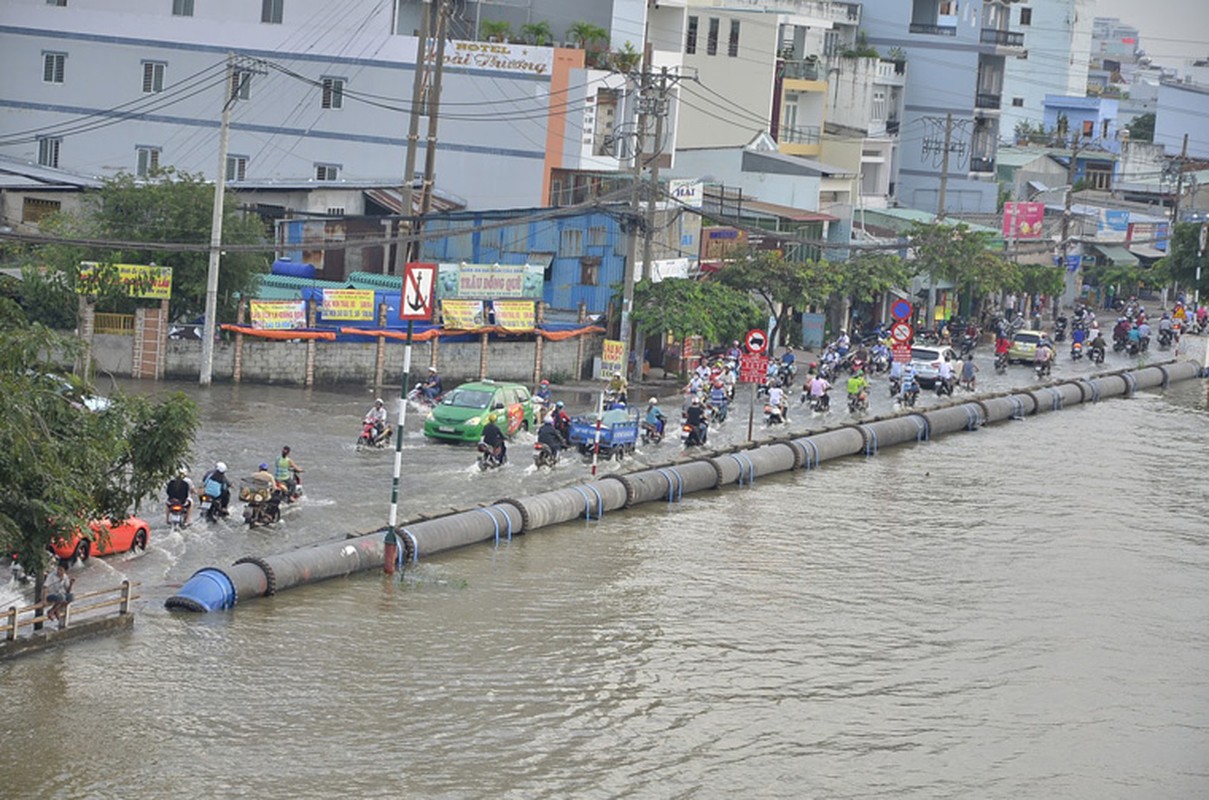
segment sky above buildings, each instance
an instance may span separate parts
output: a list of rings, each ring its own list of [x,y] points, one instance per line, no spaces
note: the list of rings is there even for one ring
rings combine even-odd
[[[1150,0],[1143,2],[1136,0],[1093,0],[1094,16],[1117,17],[1139,29],[1143,49],[1158,63],[1173,67],[1182,67],[1185,59],[1209,57],[1209,0]]]

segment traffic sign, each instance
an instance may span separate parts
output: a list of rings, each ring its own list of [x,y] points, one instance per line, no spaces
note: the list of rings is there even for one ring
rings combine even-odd
[[[911,361],[911,354],[912,350],[911,345],[908,341],[894,341],[891,346],[892,354],[892,360],[896,362],[905,363]]]
[[[739,381],[745,383],[762,383],[766,380],[769,361],[768,357],[755,354],[743,354],[740,358],[739,371]]]
[[[905,343],[910,341],[913,336],[914,331],[910,323],[903,321],[895,322],[891,327],[891,337],[894,342],[901,342]]]
[[[909,301],[902,299],[897,299],[891,306],[890,311],[891,315],[895,320],[900,321],[909,320],[913,313],[913,307]]]
[[[432,321],[435,303],[435,289],[438,264],[410,262],[405,265],[399,314],[399,318],[404,321]]]
[[[761,353],[767,348],[768,342],[767,334],[762,329],[752,329],[747,334],[745,338],[745,344],[750,353],[756,354]]]

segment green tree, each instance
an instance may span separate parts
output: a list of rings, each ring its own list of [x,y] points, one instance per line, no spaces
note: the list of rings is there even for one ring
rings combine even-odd
[[[63,291],[74,294],[80,279],[80,262],[152,264],[173,268],[170,319],[192,319],[204,313],[209,255],[204,251],[171,251],[140,249],[139,243],[180,243],[202,245],[209,243],[214,189],[200,174],[194,175],[167,169],[145,182],[123,173],[106,180],[101,189],[85,196],[82,214],[53,221],[52,234],[72,238],[88,238],[132,243],[127,248],[116,250],[57,244],[31,249],[25,264],[35,270],[34,286],[47,302],[63,303]],[[238,295],[254,292],[260,277],[268,269],[268,258],[261,254],[229,252],[222,256],[219,286],[218,320],[233,321]],[[238,211],[233,194],[224,199],[223,244],[256,244],[266,242],[264,225],[258,217]],[[128,313],[138,301],[131,299],[113,271],[100,270],[88,293],[99,295],[98,309]],[[56,314],[31,310],[31,317],[48,320]]]
[[[540,21],[539,22],[522,25],[520,31],[522,40],[527,44],[539,46],[546,46],[552,41],[553,37],[552,30],[548,22]]]
[[[767,310],[767,314],[775,319],[777,331],[784,331],[795,310],[823,304],[840,285],[839,272],[823,261],[791,261],[770,250],[732,253],[730,263],[717,273],[717,279],[724,284],[759,297]]]
[[[604,28],[588,22],[578,21],[569,26],[566,32],[566,39],[576,47],[583,49],[589,49],[592,45],[607,42],[609,34]]]
[[[480,34],[484,40],[491,42],[505,42],[511,37],[511,23],[501,20],[482,20],[480,24]]]
[[[1202,301],[1209,296],[1209,246],[1204,253],[1199,255],[1199,240],[1201,223],[1176,223],[1168,248],[1168,255],[1155,266],[1164,269],[1160,276],[1167,280],[1177,282],[1193,291],[1199,289]],[[1202,275],[1199,287],[1196,281],[1198,266]]]
[[[1129,132],[1131,141],[1153,142],[1156,117],[1155,113],[1145,113],[1134,118],[1125,126]]]
[[[1016,279],[1010,284],[1004,288],[1036,296],[1052,296],[1061,294],[1064,290],[1065,280],[1063,270],[1051,264],[1032,263],[1018,265]]]
[[[635,49],[632,43],[627,41],[622,49],[613,52],[610,56],[610,66],[613,71],[621,73],[628,73],[637,71],[641,65],[642,59],[642,53]]]
[[[77,530],[88,531],[88,521],[99,517],[122,518],[137,510],[142,500],[158,492],[175,467],[185,462],[199,423],[194,403],[179,391],[156,404],[144,397],[114,394],[108,409],[95,413],[71,401],[60,380],[48,376],[56,367],[43,361],[50,352],[67,359],[79,352],[79,341],[29,321],[14,303],[0,298],[0,393],[5,411],[0,426],[0,478],[6,490],[0,495],[0,547],[4,553],[17,553],[24,570],[36,577],[35,592],[40,596],[43,576],[51,557],[46,548],[55,539]],[[78,391],[89,390],[77,382]]]
[[[1017,267],[990,249],[996,237],[988,231],[972,231],[964,222],[951,225],[943,223],[926,224],[915,222],[907,234],[915,254],[915,262],[919,274],[951,281],[966,299],[968,309],[973,309],[972,302],[978,297],[1007,288],[1017,279]]]
[[[858,254],[846,262],[835,264],[839,280],[837,290],[841,295],[860,302],[871,302],[876,295],[880,295],[893,289],[906,289],[915,273],[914,267],[895,254],[871,252]]]
[[[760,326],[761,312],[745,293],[715,282],[680,279],[669,279],[656,283],[644,279],[635,286],[633,319],[642,330],[654,332],[667,332],[679,339],[698,334],[710,342],[726,341],[740,338],[750,328]]]

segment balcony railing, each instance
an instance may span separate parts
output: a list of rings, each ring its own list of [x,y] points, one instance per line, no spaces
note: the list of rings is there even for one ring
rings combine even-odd
[[[886,132],[889,134],[895,134],[899,133],[901,122],[897,119],[889,119],[885,121]]]
[[[779,143],[784,144],[819,144],[821,140],[821,132],[819,126],[792,127],[782,126],[779,131]]]
[[[942,25],[912,22],[909,26],[909,33],[944,36],[956,36],[957,29],[955,25]]]
[[[781,63],[783,78],[787,79],[808,80],[815,81],[819,79],[819,63],[817,59],[783,59]]]
[[[1001,95],[997,93],[979,92],[976,94],[975,105],[976,109],[999,110],[1001,107]]]
[[[1024,33],[1018,32],[995,29],[988,29],[984,28],[981,32],[981,43],[1012,47],[1024,47]]]
[[[979,173],[990,173],[995,171],[994,158],[975,157],[971,157],[970,162],[970,172]]]

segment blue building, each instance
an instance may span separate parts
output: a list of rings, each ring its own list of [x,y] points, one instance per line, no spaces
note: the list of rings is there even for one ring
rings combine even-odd
[[[1079,139],[1084,145],[1093,144],[1104,150],[1119,154],[1121,145],[1118,136],[1118,100],[1109,98],[1079,96],[1045,95],[1043,111],[1043,124],[1047,130],[1055,131],[1059,138],[1070,140]]]

